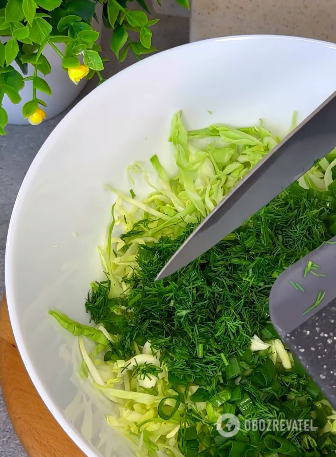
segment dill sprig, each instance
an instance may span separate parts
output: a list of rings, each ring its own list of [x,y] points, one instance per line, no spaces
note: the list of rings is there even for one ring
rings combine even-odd
[[[140,365],[136,362],[136,364],[134,368],[132,373],[132,377],[136,376],[143,380],[147,377],[147,378],[151,379],[151,375],[157,377],[160,372],[161,374],[162,370],[161,368],[149,363],[145,362],[144,364]]]
[[[319,305],[322,301],[325,295],[325,292],[319,290],[317,298],[315,302],[315,303],[302,313],[304,315],[308,313],[315,308],[319,306]]]

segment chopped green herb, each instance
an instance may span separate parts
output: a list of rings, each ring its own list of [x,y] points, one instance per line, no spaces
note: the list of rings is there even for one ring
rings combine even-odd
[[[299,284],[295,282],[291,281],[290,282],[291,284],[294,288],[303,292],[305,292],[304,288]]]
[[[317,298],[314,304],[307,309],[307,310],[302,313],[304,315],[306,314],[318,306],[322,301],[325,295],[325,292],[319,291]]]
[[[315,275],[314,276],[321,277],[325,277],[328,275],[320,273],[316,273],[312,271],[311,270],[311,274]]]
[[[161,374],[162,370],[161,368],[149,363],[145,362],[144,364],[140,365],[136,362],[136,365],[133,370],[132,377],[138,376],[141,379],[150,378],[150,375],[157,377],[160,372]],[[124,368],[127,369],[127,366]]]
[[[312,262],[310,261],[308,261],[304,271],[304,277],[305,279],[307,275],[311,268],[312,264]]]
[[[315,263],[311,261],[308,261],[304,271],[304,278],[306,278],[306,277],[309,272],[315,276],[321,277],[325,277],[328,275],[320,273],[316,273],[312,270],[317,270],[321,267]]]
[[[130,193],[133,199],[134,197],[135,199],[136,195],[133,190],[134,189],[130,189]]]

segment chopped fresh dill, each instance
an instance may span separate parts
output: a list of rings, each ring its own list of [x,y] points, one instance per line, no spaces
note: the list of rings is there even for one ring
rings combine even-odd
[[[307,275],[311,268],[312,264],[312,262],[310,261],[308,261],[304,271],[304,277],[305,279]]]
[[[318,294],[317,298],[314,304],[307,309],[307,310],[302,313],[304,315],[308,313],[319,305],[322,301],[325,295],[325,292],[319,291]]]
[[[321,277],[325,277],[328,275],[320,273],[316,273],[312,271],[311,270],[311,274],[315,275],[314,276]]]
[[[230,359],[239,356],[249,347],[251,335],[259,335],[269,320],[268,300],[270,290],[276,277],[288,267],[320,246],[322,241],[330,238],[327,221],[333,209],[327,204],[306,192],[302,194],[291,190],[286,190],[250,219],[230,236],[175,274],[161,281],[155,281],[156,275],[194,229],[195,224],[189,224],[182,234],[173,239],[165,236],[154,242],[139,246],[137,265],[132,275],[123,278],[127,292],[119,297],[111,299],[108,293],[109,284],[97,283],[88,298],[86,307],[95,323],[103,322],[105,326],[114,327],[119,337],[119,343],[115,347],[115,355],[126,360],[134,355],[133,340],[140,344],[150,341],[153,348],[161,352],[161,359],[171,375],[189,382],[199,382],[213,389],[220,381],[224,369],[229,368]],[[131,240],[146,233],[147,220],[135,224],[132,230],[122,237],[126,244],[125,251]],[[312,263],[309,270],[316,270],[318,266]],[[303,287],[295,283],[296,288],[302,291]]]
[[[290,282],[291,284],[294,288],[303,292],[305,292],[305,289],[299,284],[295,282],[291,281]]]
[[[132,373],[132,377],[136,376],[143,380],[143,379],[147,378],[146,377],[150,379],[151,375],[157,377],[160,372],[161,374],[162,370],[161,368],[149,363],[145,362],[146,363],[139,365],[136,361],[136,365],[134,368]]]
[[[314,272],[317,270],[321,267],[315,263],[311,261],[308,261],[304,271],[304,278],[306,278],[306,277],[309,272],[315,276],[321,277],[325,277],[327,276],[326,274],[318,273]],[[315,271],[313,271],[314,269]]]

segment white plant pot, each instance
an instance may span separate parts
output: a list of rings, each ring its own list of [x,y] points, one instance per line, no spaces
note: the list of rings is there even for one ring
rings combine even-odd
[[[48,45],[44,48],[43,53],[50,63],[51,67],[51,74],[44,76],[39,73],[37,73],[47,81],[52,91],[51,97],[44,93],[37,91],[37,97],[47,103],[47,107],[42,107],[46,114],[46,118],[49,119],[59,114],[70,106],[84,88],[88,80],[82,79],[77,86],[69,79],[67,71],[63,71],[61,57]],[[9,123],[18,125],[27,124],[27,119],[24,119],[22,113],[22,106],[32,99],[32,81],[26,81],[24,87],[20,92],[23,101],[16,105],[12,104],[5,94],[3,101],[3,106],[8,113]],[[101,32],[102,26],[102,22],[98,23],[93,19],[92,27],[97,31]],[[34,72],[33,65],[28,65],[28,74],[22,76],[32,76]],[[63,43],[56,45],[63,53],[65,45]],[[22,74],[21,70],[14,61],[11,65]]]

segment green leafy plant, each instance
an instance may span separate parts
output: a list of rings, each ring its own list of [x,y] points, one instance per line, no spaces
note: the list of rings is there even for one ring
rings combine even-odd
[[[37,125],[43,121],[45,114],[42,108],[48,105],[36,96],[37,90],[52,96],[52,90],[43,77],[51,73],[51,66],[43,52],[48,44],[61,57],[63,69],[68,72],[70,79],[76,84],[83,78],[91,79],[96,73],[101,84],[104,80],[102,73],[105,59],[101,57],[101,48],[97,43],[100,34],[92,28],[94,21],[102,22],[106,28],[111,30],[110,46],[116,58],[121,62],[125,60],[129,52],[133,52],[138,59],[143,55],[157,51],[152,45],[152,34],[151,27],[157,23],[158,19],[150,20],[148,16],[150,12],[146,0],[135,0],[143,10],[132,10],[127,6],[134,0],[0,0],[0,135],[4,135],[8,119],[6,111],[2,105],[3,99],[7,96],[12,103],[17,104],[21,101],[20,92],[28,80],[32,81],[33,88],[32,99],[23,106],[23,116],[32,124]],[[181,5],[189,9],[189,0],[176,0]],[[32,76],[27,76],[29,64],[35,68]],[[21,72],[12,67],[14,61],[19,67]],[[98,12],[97,5],[102,5],[102,14]],[[60,51],[60,42],[65,44]]]

